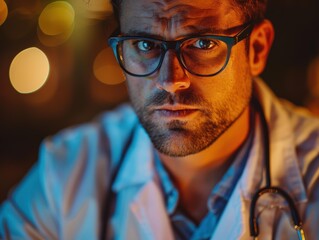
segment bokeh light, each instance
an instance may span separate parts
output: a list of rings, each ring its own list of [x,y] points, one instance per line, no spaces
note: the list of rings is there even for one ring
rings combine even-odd
[[[113,85],[121,83],[125,80],[124,76],[121,69],[117,63],[111,48],[109,47],[104,49],[97,55],[97,56],[94,61],[93,70],[95,77],[100,81],[106,84]]]
[[[37,36],[39,40],[44,46],[51,47],[56,47],[64,43],[69,39],[72,34],[72,31],[68,32],[63,33],[65,34],[55,35],[47,35],[43,33],[39,28],[37,31]]]
[[[73,31],[74,27],[75,13],[74,9],[70,3],[63,1],[56,1],[49,4],[44,8],[39,17],[39,22],[38,22],[41,32],[39,39],[43,44],[53,46],[58,45],[66,41],[71,35]],[[48,42],[47,37],[53,37]],[[42,42],[41,40],[46,40]],[[49,44],[45,43],[49,42]]]
[[[4,23],[7,18],[8,14],[8,8],[6,2],[4,0],[0,0],[0,26]]]
[[[20,93],[31,93],[39,89],[43,86],[47,79],[49,74],[50,68],[49,62],[47,56],[39,49],[35,47],[31,47],[22,51],[18,54],[16,56],[13,60],[10,66],[9,73],[10,80],[13,87]]]
[[[113,8],[111,2],[112,1],[100,0],[84,0],[80,1],[76,0],[72,0],[77,7],[80,12],[84,13],[87,18],[103,20],[113,15]]]
[[[309,65],[308,70],[308,75],[307,82],[309,93],[310,93],[312,97],[319,98],[319,56],[314,59],[313,59]]]

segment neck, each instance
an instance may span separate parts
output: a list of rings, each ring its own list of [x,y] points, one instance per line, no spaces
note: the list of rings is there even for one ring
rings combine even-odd
[[[210,146],[201,152],[191,155],[183,157],[172,157],[159,153],[160,158],[167,169],[180,193],[181,206],[195,221],[200,220],[207,211],[206,202],[211,190],[220,180],[232,162],[234,153],[237,151],[244,142],[248,135],[249,129],[250,108],[248,106],[241,115],[226,132],[225,132]],[[194,206],[198,206],[203,209],[196,209],[194,212]],[[190,199],[194,199],[194,193],[196,197],[196,201],[195,203]]]

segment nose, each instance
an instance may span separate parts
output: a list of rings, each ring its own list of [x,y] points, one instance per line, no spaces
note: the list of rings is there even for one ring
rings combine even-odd
[[[177,57],[175,52],[172,50],[168,50],[165,55],[162,65],[160,69],[158,77],[156,81],[156,87],[159,89],[164,90],[167,92],[173,93],[189,88],[190,84],[190,80],[188,76],[186,71],[180,63]]]

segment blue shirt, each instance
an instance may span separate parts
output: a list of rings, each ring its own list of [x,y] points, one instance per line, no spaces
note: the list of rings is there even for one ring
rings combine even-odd
[[[249,150],[252,144],[254,124],[254,112],[252,111],[250,118],[251,126],[249,134],[247,139],[240,149],[235,154],[233,162],[224,175],[219,183],[214,186],[207,201],[208,212],[198,226],[182,212],[178,206],[179,198],[179,193],[170,178],[169,175],[162,164],[157,154],[155,154],[155,166],[158,173],[164,195],[167,211],[169,215],[174,232],[175,238],[178,240],[190,239],[195,240],[204,240],[209,239],[212,235],[225,206],[227,203],[235,186],[243,171],[248,158]]]

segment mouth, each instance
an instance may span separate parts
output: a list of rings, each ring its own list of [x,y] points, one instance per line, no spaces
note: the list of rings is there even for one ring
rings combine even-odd
[[[178,105],[163,105],[165,106],[156,107],[154,110],[155,113],[164,118],[187,118],[191,117],[196,114],[199,110],[199,109],[190,106]]]

